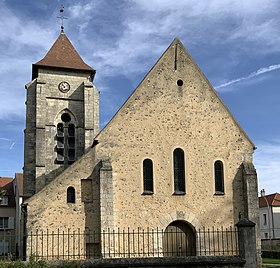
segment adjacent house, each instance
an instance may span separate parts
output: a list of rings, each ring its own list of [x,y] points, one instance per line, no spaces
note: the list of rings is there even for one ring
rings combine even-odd
[[[265,190],[261,190],[261,197],[259,197],[259,203],[260,223],[260,227],[261,239],[279,239],[280,237],[280,195],[279,193],[275,193],[267,195],[265,194]]]
[[[23,177],[21,173],[16,173],[15,178],[7,177],[0,177],[0,189],[1,193],[0,200],[0,258],[6,256],[10,254],[17,254],[19,244],[20,230],[21,206],[23,194]]]

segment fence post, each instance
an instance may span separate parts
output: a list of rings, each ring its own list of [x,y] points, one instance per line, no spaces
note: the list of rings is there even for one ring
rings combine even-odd
[[[236,224],[238,231],[238,238],[239,252],[240,256],[246,260],[246,262],[244,268],[248,268],[257,267],[257,259],[256,240],[255,223],[247,219],[242,219]]]

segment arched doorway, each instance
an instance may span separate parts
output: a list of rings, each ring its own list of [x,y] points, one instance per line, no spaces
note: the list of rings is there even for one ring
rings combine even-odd
[[[178,256],[192,256],[196,255],[196,245],[195,232],[193,228],[188,224],[186,222],[180,221],[173,221],[165,230],[163,240],[163,254],[165,257]]]

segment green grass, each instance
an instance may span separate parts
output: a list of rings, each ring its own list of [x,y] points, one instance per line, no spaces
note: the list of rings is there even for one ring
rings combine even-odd
[[[280,259],[265,258],[262,259],[262,260],[264,264],[280,264]]]

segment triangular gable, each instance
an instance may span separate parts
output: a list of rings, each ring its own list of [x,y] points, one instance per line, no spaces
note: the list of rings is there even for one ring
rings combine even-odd
[[[125,102],[120,108],[117,112],[103,129],[95,138],[97,141],[103,134],[113,123],[118,115],[120,113],[128,106],[133,102],[138,91],[141,87],[143,83],[147,83],[151,75],[156,69],[159,74],[161,71],[160,65],[163,64],[164,59],[169,57],[169,65],[170,72],[174,74],[174,73],[179,72],[180,68],[184,68],[183,64],[184,65],[189,64],[193,66],[195,70],[195,73],[190,73],[190,79],[192,79],[191,75],[192,76],[200,76],[203,81],[207,86],[206,89],[210,89],[212,94],[214,94],[239,129],[252,146],[254,149],[255,146],[243,129],[241,127],[232,114],[226,106],[213,87],[197,65],[178,38],[175,38],[168,48],[166,50],[151,69]],[[182,57],[182,53],[185,59],[187,59],[187,62],[180,62],[180,57]]]

